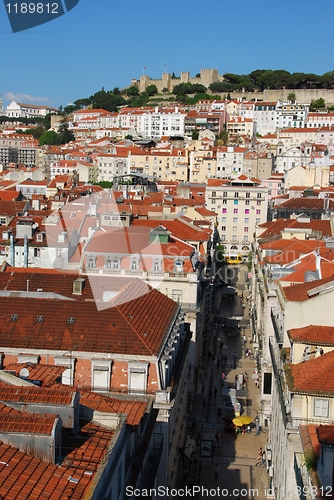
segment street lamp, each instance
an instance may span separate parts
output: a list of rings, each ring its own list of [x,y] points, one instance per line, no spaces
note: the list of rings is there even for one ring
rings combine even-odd
[[[257,415],[254,419],[254,422],[257,426],[259,423],[259,418]]]

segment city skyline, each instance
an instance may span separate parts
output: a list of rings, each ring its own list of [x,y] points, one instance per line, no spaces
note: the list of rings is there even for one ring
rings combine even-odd
[[[11,100],[58,107],[93,94],[103,87],[107,90],[129,86],[132,78],[138,78],[144,73],[152,78],[160,78],[163,72],[179,74],[183,71],[189,71],[192,77],[205,68],[217,68],[220,75],[226,72],[246,74],[257,69],[284,69],[290,72],[300,72],[321,74],[332,70],[326,56],[333,42],[330,38],[330,32],[322,31],[321,36],[312,35],[311,28],[314,17],[314,3],[293,1],[273,2],[259,1],[256,10],[251,10],[248,0],[240,0],[237,13],[229,11],[223,2],[215,2],[205,9],[206,19],[203,15],[203,5],[198,1],[180,4],[173,1],[166,7],[144,1],[140,7],[132,1],[128,2],[126,12],[123,5],[102,1],[95,5],[87,0],[81,0],[73,10],[53,21],[36,28],[13,34],[3,6],[3,15],[0,20],[0,39],[3,47],[2,66],[5,70],[0,81],[0,94],[6,106]],[[325,0],[321,0],[317,5],[318,14],[326,13],[326,18],[334,13],[334,6]]]

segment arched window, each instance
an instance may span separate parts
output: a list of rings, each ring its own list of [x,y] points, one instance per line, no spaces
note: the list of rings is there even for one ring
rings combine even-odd
[[[157,258],[155,258],[154,260],[153,258],[152,269],[154,271],[161,271],[162,267],[162,264],[161,259]]]

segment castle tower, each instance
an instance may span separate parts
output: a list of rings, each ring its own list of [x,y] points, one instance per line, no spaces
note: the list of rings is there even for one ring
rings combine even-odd
[[[201,79],[201,84],[207,87],[212,83],[217,82],[218,82],[218,70],[214,69],[204,69],[200,71]]]
[[[145,91],[147,87],[150,83],[150,77],[145,75],[141,75],[140,78],[139,89],[140,93],[145,92]]]
[[[190,81],[190,73],[188,72],[181,72],[180,75],[180,83],[189,83]]]
[[[162,76],[162,86],[161,91],[163,88],[167,88],[169,90],[167,91],[172,91],[172,87],[171,76],[169,73],[163,73]]]

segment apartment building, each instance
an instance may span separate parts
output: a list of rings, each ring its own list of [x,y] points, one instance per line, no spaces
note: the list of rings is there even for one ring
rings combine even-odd
[[[212,132],[217,135],[222,130],[228,119],[227,113],[223,110],[201,111],[197,111],[193,110],[188,112],[185,118],[184,123],[184,134],[188,137],[192,137],[193,131],[198,133],[204,130],[208,130]]]
[[[256,132],[261,135],[264,136],[268,134],[273,134],[276,130],[276,102],[269,102],[259,101],[254,103],[254,119],[256,123]]]
[[[156,177],[158,179],[172,181],[188,181],[189,150],[185,148],[173,147],[167,148],[142,150],[138,148],[130,148],[129,150],[128,157],[130,172]]]
[[[287,102],[277,101],[276,106],[276,115],[275,124],[276,128],[305,128],[306,120],[308,112],[308,105],[294,103],[290,101]]]
[[[157,413],[155,431],[163,436],[161,452],[157,459],[155,476],[157,484],[172,487],[177,486],[181,469],[179,449],[185,445],[187,430],[186,420],[187,402],[187,380],[188,368],[187,355],[190,333],[180,305],[157,290],[153,289],[141,280],[133,278],[72,276],[67,273],[41,273],[37,276],[25,275],[29,281],[29,292],[21,291],[22,273],[15,280],[13,273],[10,290],[4,283],[7,273],[2,273],[2,298],[7,314],[1,318],[0,331],[0,342],[2,354],[2,367],[6,369],[11,363],[26,362],[65,367],[62,377],[62,384],[85,391],[90,390],[107,395],[130,394],[137,399],[142,395],[153,395],[154,407]],[[12,297],[13,290],[20,292],[20,296]]]
[[[222,178],[227,179],[237,175],[243,173],[243,167],[244,157],[248,150],[248,149],[243,146],[223,146],[217,148],[216,156],[217,158],[217,163],[215,176],[218,178]]]
[[[13,101],[6,107],[6,116],[11,117],[23,117],[28,118],[41,117],[45,117],[47,114],[52,113],[57,114],[58,110],[55,108],[47,106],[43,106],[32,104],[28,104],[18,103]]]
[[[250,247],[256,227],[267,220],[268,196],[268,189],[261,185],[260,181],[251,179],[243,174],[233,179],[229,180],[208,179],[208,183],[206,193],[207,208],[211,210],[219,213],[217,220],[221,241],[225,248],[225,253],[239,253],[246,256],[250,251]]]
[[[237,136],[242,137],[246,137],[251,138],[255,136],[256,130],[256,124],[253,119],[249,118],[239,117],[241,116],[236,116],[230,118],[227,124],[227,131],[230,138],[237,137]]]

